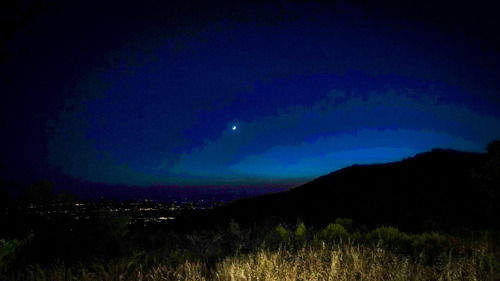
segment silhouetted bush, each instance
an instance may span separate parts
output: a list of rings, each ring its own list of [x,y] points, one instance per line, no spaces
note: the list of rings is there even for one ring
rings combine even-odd
[[[352,232],[354,231],[353,224],[353,220],[349,218],[338,218],[335,220],[335,224],[338,224],[344,227],[348,232]]]
[[[307,240],[308,236],[307,229],[304,223],[299,223],[296,228],[294,233],[294,237],[295,241],[297,241],[298,244],[302,244]]]
[[[114,263],[117,259],[141,264],[144,269],[153,267],[159,263],[174,268],[190,262],[199,262],[209,270],[219,265],[221,261],[229,257],[244,255],[251,255],[257,251],[278,251],[285,249],[291,253],[309,247],[313,248],[330,247],[334,248],[347,247],[359,247],[375,252],[379,250],[422,265],[431,266],[437,263],[451,261],[449,259],[472,258],[476,261],[481,261],[481,270],[494,272],[499,262],[494,253],[498,252],[495,247],[484,246],[484,242],[466,244],[462,238],[438,233],[407,234],[393,227],[380,227],[367,232],[354,231],[352,219],[340,219],[319,229],[308,228],[305,223],[299,222],[294,227],[283,223],[273,227],[269,225],[256,225],[249,227],[241,227],[236,221],[231,221],[224,227],[183,233],[169,229],[165,230],[149,228],[130,230],[127,224],[127,218],[112,215],[108,213],[97,213],[90,220],[82,222],[60,219],[47,222],[27,242],[15,247],[14,255],[11,255],[13,242],[5,243],[6,247],[0,253],[9,253],[0,257],[0,266],[12,268],[9,264],[16,264],[15,271],[32,266],[41,270],[63,262],[65,266],[73,267],[79,264],[87,265],[93,263],[103,267],[97,271],[108,272],[115,270],[107,267],[108,263]],[[493,239],[493,234],[485,234],[470,241],[488,241]],[[11,257],[4,260],[4,256]]]
[[[0,239],[0,276],[5,272],[10,269],[12,260],[13,260],[15,253],[16,249],[20,246],[21,242],[16,239],[7,240],[3,239]]]
[[[347,242],[350,236],[347,230],[342,225],[335,223],[330,223],[332,224],[328,224],[325,228],[321,230],[318,236],[319,239],[330,243],[334,243]]]
[[[391,227],[380,227],[373,230],[366,234],[365,238],[371,245],[380,246],[390,250],[397,251],[402,251],[406,252],[411,244],[411,240],[410,236],[405,233],[400,232],[397,228]]]

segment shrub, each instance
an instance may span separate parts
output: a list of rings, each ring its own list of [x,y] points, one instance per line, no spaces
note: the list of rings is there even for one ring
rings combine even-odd
[[[412,254],[415,257],[419,257],[424,262],[428,263],[432,263],[441,258],[448,255],[452,249],[452,244],[455,239],[453,239],[449,236],[447,236],[434,232],[430,233],[426,232],[419,234],[413,235],[410,237]]]
[[[301,223],[297,225],[294,235],[295,236],[295,240],[301,243],[305,242],[307,238],[307,230],[305,225],[303,224],[305,223]]]
[[[282,226],[280,225],[275,228],[275,233],[276,233],[280,243],[288,243],[290,239],[290,235],[288,230]]]
[[[340,242],[349,240],[349,234],[345,228],[342,225],[334,223],[336,224],[328,224],[324,229],[320,231],[319,235],[319,239],[326,242],[331,242],[338,243]]]
[[[407,252],[411,243],[410,238],[406,233],[400,232],[397,228],[391,227],[380,227],[366,234],[365,238],[370,244],[380,246],[390,250],[402,252]]]
[[[348,218],[338,218],[335,220],[335,224],[338,224],[344,227],[348,232],[352,232],[353,230],[353,220]]]
[[[281,225],[279,225],[273,229],[266,234],[262,240],[260,244],[260,248],[263,249],[277,249],[283,246],[291,244],[290,243],[291,235],[287,229]]]
[[[6,271],[10,268],[10,264],[12,260],[16,250],[21,244],[21,242],[16,239],[7,240],[3,239],[0,239],[0,277],[2,273]]]

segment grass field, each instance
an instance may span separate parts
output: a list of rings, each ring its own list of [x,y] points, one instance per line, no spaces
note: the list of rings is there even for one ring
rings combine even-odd
[[[468,236],[454,236],[437,232],[408,234],[391,227],[382,227],[366,232],[352,231],[350,219],[341,219],[320,229],[308,229],[303,223],[286,227],[279,225],[264,231],[260,228],[242,229],[235,223],[231,223],[228,228],[216,231],[168,236],[157,234],[174,243],[148,251],[134,251],[129,254],[110,259],[87,260],[69,264],[59,260],[44,264],[20,262],[29,254],[30,244],[25,242],[24,249],[21,242],[9,243],[3,240],[0,259],[0,280],[27,281],[86,281],[94,280],[205,281],[318,281],[322,280],[351,281],[450,281],[461,280],[500,281],[500,269],[498,245],[498,232],[487,231]]]
[[[192,281],[294,281],[298,280],[309,281],[348,281],[352,280],[383,281],[425,281],[438,280],[442,281],[471,280],[483,281],[496,279],[493,272],[482,264],[482,253],[478,252],[474,255],[466,257],[444,257],[431,264],[427,264],[383,249],[357,245],[351,245],[346,243],[333,246],[304,246],[298,249],[258,250],[252,253],[227,257],[211,266],[202,261],[186,261],[176,266],[170,266],[159,263],[146,266],[142,264],[123,260],[106,265],[96,264],[66,268],[62,266],[57,266],[47,269],[32,267],[22,276],[23,280],[44,280],[48,281],[63,280],[131,280],[144,280],[157,281],[161,280]]]

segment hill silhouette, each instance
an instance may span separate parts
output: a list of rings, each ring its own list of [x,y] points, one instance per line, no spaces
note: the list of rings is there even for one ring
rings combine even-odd
[[[285,192],[266,195],[236,201],[182,222],[191,225],[202,225],[225,224],[232,220],[242,224],[252,224],[264,221],[294,223],[300,220],[312,225],[323,225],[333,221],[337,218],[351,218],[359,225],[370,227],[385,225],[395,226],[408,231],[486,227],[498,227],[499,204],[498,189],[490,184],[481,184],[488,175],[484,175],[485,167],[499,164],[490,162],[491,154],[462,152],[454,150],[435,149],[401,161],[383,164],[355,165],[333,172]]]

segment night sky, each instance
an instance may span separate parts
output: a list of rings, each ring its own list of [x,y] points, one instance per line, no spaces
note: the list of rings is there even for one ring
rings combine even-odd
[[[438,6],[418,4],[406,6],[399,1],[379,1],[377,5],[364,1],[343,1],[327,5],[319,2],[276,1],[267,3],[227,1],[18,1],[14,6],[0,7],[2,23],[0,53],[1,132],[0,159],[0,177],[19,182],[31,182],[43,179],[71,178],[98,183],[144,186],[159,185],[218,185],[245,186],[268,184],[294,186],[335,170],[354,164],[396,161],[438,147],[483,153],[487,143],[500,137],[500,41],[497,37],[499,20],[492,7],[478,4],[474,7],[446,1]]]

